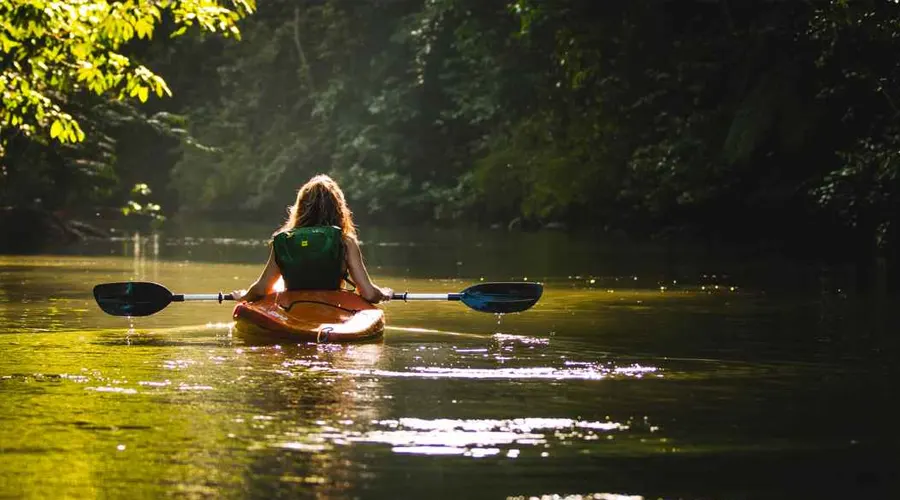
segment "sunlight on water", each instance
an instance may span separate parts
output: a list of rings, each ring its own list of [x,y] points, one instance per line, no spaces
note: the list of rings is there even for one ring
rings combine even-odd
[[[377,424],[393,428],[404,428],[429,431],[446,431],[455,430],[483,432],[498,429],[519,434],[526,434],[536,429],[552,429],[583,428],[609,431],[614,430],[627,430],[629,426],[614,422],[597,422],[560,418],[524,418],[504,420],[489,419],[471,420],[449,419],[438,419],[432,420],[413,418],[403,418],[396,420],[387,420],[375,422]]]
[[[543,494],[539,496],[512,496],[506,497],[506,500],[643,500],[645,497],[638,495],[617,494],[609,493],[594,493],[592,494]]]
[[[285,442],[281,443],[277,443],[273,444],[273,447],[296,451],[315,453],[324,451],[328,449],[327,446],[319,444],[311,444],[296,442]]]
[[[479,334],[449,331],[417,327],[406,327],[387,325],[384,330],[413,333],[429,333],[453,336],[466,336],[479,338],[483,338],[485,336]]]
[[[351,498],[452,497],[619,500],[730,497],[733,484],[762,481],[760,499],[793,481],[805,462],[816,481],[836,470],[866,471],[858,449],[883,443],[885,378],[867,376],[864,368],[890,357],[858,340],[866,324],[845,319],[838,304],[818,301],[779,304],[736,285],[720,274],[673,282],[624,270],[619,277],[543,275],[530,268],[503,275],[490,274],[508,255],[480,263],[474,255],[443,273],[441,262],[460,263],[454,246],[438,256],[410,257],[392,246],[379,256],[377,242],[367,249],[367,265],[380,285],[426,292],[455,292],[487,275],[486,280],[530,278],[546,282],[545,295],[531,311],[499,317],[472,311],[458,303],[384,303],[388,323],[384,338],[367,345],[320,345],[297,342],[255,343],[232,333],[231,304],[175,303],[149,318],[107,317],[95,304],[90,290],[96,283],[133,280],[162,282],[175,293],[206,293],[246,287],[259,273],[267,251],[261,239],[130,237],[96,257],[0,256],[0,497],[66,497]],[[733,474],[734,482],[709,486],[704,469]],[[250,264],[221,263],[237,250]],[[790,471],[789,482],[780,483],[773,472]],[[703,481],[680,480],[697,470]],[[625,491],[633,494],[576,492]]]
[[[124,394],[137,394],[137,390],[130,388],[116,387],[105,386],[101,387],[87,387],[84,389],[99,392],[106,392]]]
[[[532,337],[521,335],[516,335],[497,333],[492,336],[492,339],[498,342],[516,342],[529,345],[549,345],[550,339],[546,338]]]
[[[270,446],[307,452],[318,452],[355,443],[385,444],[395,453],[431,455],[458,455],[475,458],[498,455],[513,459],[525,456],[547,457],[556,448],[580,448],[584,453],[592,443],[609,442],[617,437],[635,439],[637,446],[657,447],[666,442],[665,438],[652,436],[660,431],[658,426],[650,425],[648,419],[631,419],[625,422],[601,421],[561,418],[467,419],[439,419],[401,418],[370,421],[365,427],[375,427],[369,430],[361,429],[352,421],[320,422],[321,430],[317,433],[286,432],[284,436],[292,440],[281,440],[274,436]]]
[[[412,366],[406,371],[326,369],[330,371],[347,374],[392,377],[434,378],[483,379],[546,379],[565,380],[569,379],[600,380],[615,378],[640,378],[650,374],[659,378],[663,376],[657,367],[636,365],[628,366],[604,366],[594,365],[583,367],[564,368],[542,367],[512,368],[460,368]],[[483,352],[480,350],[469,350],[464,352]]]

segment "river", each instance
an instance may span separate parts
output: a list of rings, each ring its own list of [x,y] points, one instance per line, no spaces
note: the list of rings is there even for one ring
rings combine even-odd
[[[245,287],[259,274],[266,255],[264,229],[251,238],[129,233],[109,242],[88,242],[46,255],[0,255],[0,498],[413,498],[669,498],[880,498],[896,492],[896,425],[891,403],[896,398],[897,312],[886,299],[866,302],[816,275],[815,286],[774,286],[808,281],[809,273],[785,262],[755,261],[708,252],[596,243],[561,233],[505,233],[374,229],[362,235],[365,258],[376,283],[413,292],[454,292],[481,281],[543,281],[544,297],[531,311],[501,317],[470,311],[461,303],[385,303],[388,326],[382,341],[360,345],[249,344],[232,331],[229,304],[176,302],[152,317],[128,319],[103,315],[90,296],[94,284],[122,280],[156,281],[179,293],[207,293]]]

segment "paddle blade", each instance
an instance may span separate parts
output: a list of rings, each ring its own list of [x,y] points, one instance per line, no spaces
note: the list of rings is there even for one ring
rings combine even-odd
[[[172,300],[172,293],[163,286],[156,283],[144,282],[121,282],[117,283],[109,283],[96,285],[93,291],[95,299],[100,308],[108,314],[116,316],[146,316],[151,315],[165,308]]]
[[[507,283],[485,283],[469,287],[460,294],[460,300],[471,308],[481,312],[498,313],[508,313],[519,312],[529,309],[540,299],[543,289],[542,284],[530,282],[509,282]]]

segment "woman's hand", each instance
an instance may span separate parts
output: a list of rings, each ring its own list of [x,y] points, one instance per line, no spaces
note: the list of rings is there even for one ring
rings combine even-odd
[[[254,302],[264,298],[266,294],[260,291],[258,285],[254,283],[254,286],[252,286],[247,290],[234,290],[232,293],[232,297],[237,301]]]
[[[393,289],[388,287],[379,287],[382,296],[380,300],[380,302],[384,302],[389,301],[391,300],[394,293]]]

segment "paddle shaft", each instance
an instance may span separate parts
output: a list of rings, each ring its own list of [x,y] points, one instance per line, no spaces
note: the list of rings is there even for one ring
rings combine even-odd
[[[393,300],[414,301],[461,301],[462,293],[413,293],[405,292],[403,293],[395,293],[392,297]],[[225,294],[220,293],[216,294],[172,294],[172,302],[199,301],[216,301],[220,302],[230,300],[234,300],[231,294]]]
[[[397,293],[393,294],[392,299],[406,301],[410,300],[429,301],[457,301],[461,300],[462,293],[413,293],[405,292],[403,293]],[[217,301],[221,303],[223,301],[234,300],[231,294],[222,294],[221,292],[216,294],[173,294],[171,301],[174,302],[199,301]]]
[[[236,300],[232,294],[215,293],[211,294],[173,294],[165,287],[159,284],[150,282],[118,282],[95,285],[93,292],[96,301],[105,313],[117,316],[147,316],[160,311],[173,302],[202,301],[215,301],[219,302]],[[540,283],[502,282],[498,283],[481,283],[467,288],[459,293],[394,293],[391,299],[407,301],[458,301],[477,311],[491,313],[507,313],[523,311],[533,306],[541,296],[543,287]]]
[[[391,300],[401,300],[406,301],[410,300],[433,301],[457,301],[461,300],[462,294],[460,293],[411,293],[406,292],[402,293],[394,293]]]
[[[232,294],[223,294],[220,292],[216,294],[174,294],[170,297],[172,302],[201,301],[217,301],[220,303],[226,300],[234,300]]]

